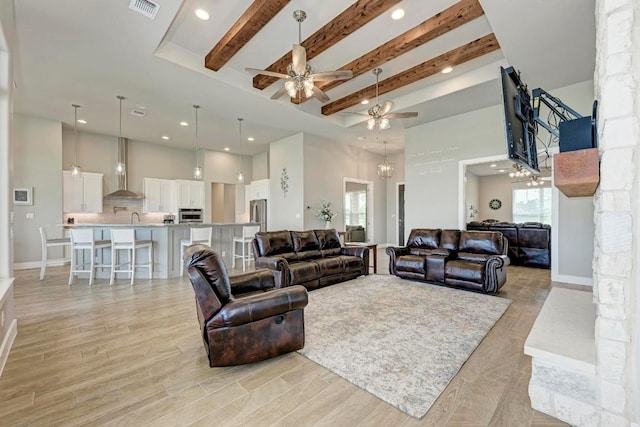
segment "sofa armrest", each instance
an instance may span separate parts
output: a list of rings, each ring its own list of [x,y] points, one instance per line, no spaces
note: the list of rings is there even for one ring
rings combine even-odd
[[[265,268],[271,270],[281,271],[287,269],[288,269],[288,261],[282,257],[271,256],[269,257],[259,257],[255,260],[255,264],[256,268]]]
[[[409,254],[409,250],[408,247],[387,247],[385,251],[389,257],[389,273],[395,276],[396,272],[395,265],[396,267],[396,261],[398,257],[404,255]]]
[[[229,302],[213,317],[207,323],[207,328],[212,329],[237,326],[286,313],[293,310],[303,309],[308,304],[308,295],[306,289],[302,286],[296,285],[282,289],[275,289],[271,291],[239,298]]]
[[[511,263],[507,255],[494,255],[489,257],[485,265],[485,274],[486,278],[485,287],[485,292],[495,293],[503,286],[506,281],[506,275],[507,271],[506,267]]]
[[[364,258],[365,251],[366,252],[368,252],[368,248],[367,248],[363,246],[343,246],[341,249],[341,254],[343,255],[354,256],[362,258]]]
[[[260,270],[248,273],[244,273],[229,277],[232,295],[236,295],[259,291],[265,291],[276,287],[275,280],[273,272],[266,270]]]

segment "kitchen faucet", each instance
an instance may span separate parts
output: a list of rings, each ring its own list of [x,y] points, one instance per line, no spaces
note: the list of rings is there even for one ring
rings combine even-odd
[[[136,222],[140,223],[140,218],[139,213],[134,211],[134,212],[131,213],[130,219],[130,223],[133,224],[133,219],[134,215],[136,216],[138,221]]]

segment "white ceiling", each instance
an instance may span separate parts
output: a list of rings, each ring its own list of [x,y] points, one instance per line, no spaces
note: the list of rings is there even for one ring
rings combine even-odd
[[[282,85],[281,81],[262,91],[252,88],[252,76],[244,71],[244,67],[265,68],[292,48],[298,37],[298,27],[291,14],[298,8],[307,11],[307,20],[301,24],[303,40],[353,3],[348,0],[293,0],[217,73],[204,68],[204,57],[252,1],[248,0],[155,0],[161,5],[155,21],[129,10],[129,0],[14,0],[18,47],[14,73],[17,86],[14,105],[15,112],[61,121],[70,127],[73,123],[73,102],[82,105],[78,116],[89,121],[79,129],[110,135],[118,135],[118,95],[124,95],[123,137],[186,148],[194,147],[194,104],[199,104],[199,146],[221,151],[226,146],[237,152],[239,148],[237,117],[243,117],[243,136],[253,136],[256,142],[242,142],[245,155],[267,150],[268,143],[302,131],[344,143],[362,146],[357,136],[367,136],[366,149],[382,153],[383,149],[357,116],[338,113],[326,118],[320,114],[321,103],[314,99],[300,105],[291,104],[285,96],[276,102],[268,98]],[[592,79],[595,61],[594,0],[479,0],[487,14],[383,65],[382,79],[494,31],[502,49],[457,67],[452,73],[435,75],[380,97],[397,103],[394,111],[419,111],[417,119],[392,120],[392,129],[379,137],[388,141],[390,153],[403,150],[404,128],[500,103],[499,65],[515,65],[530,88],[542,87],[548,90]],[[387,12],[310,61],[316,71],[334,70],[454,4],[456,0],[404,0],[398,5],[408,11],[404,20],[392,21]],[[376,81],[369,72],[326,92],[333,101]],[[199,21],[192,12],[197,8],[205,8],[212,14],[209,21]],[[146,117],[140,118],[127,114],[137,104],[145,106]],[[188,128],[178,125],[182,119],[192,124]],[[361,111],[366,108],[352,108],[346,111]],[[159,139],[168,134],[170,141]]]

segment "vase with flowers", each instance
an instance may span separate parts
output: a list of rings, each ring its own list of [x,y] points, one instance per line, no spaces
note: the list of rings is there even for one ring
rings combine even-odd
[[[331,202],[322,203],[321,208],[317,211],[316,216],[325,222],[325,228],[328,229],[332,228],[331,220],[335,216],[335,212],[333,212],[331,206]]]

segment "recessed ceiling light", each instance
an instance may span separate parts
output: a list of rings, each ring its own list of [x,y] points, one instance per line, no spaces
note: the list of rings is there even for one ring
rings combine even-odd
[[[402,19],[405,15],[405,13],[404,9],[400,8],[395,10],[394,10],[391,15],[391,18],[394,20],[398,20]]]
[[[169,140],[169,136],[162,136],[161,138],[164,140]]]
[[[364,149],[366,149],[366,146],[364,145],[361,147]]]
[[[185,121],[181,121],[180,124],[182,126],[188,126],[189,124]]]
[[[495,168],[497,166],[495,163],[493,164],[490,165],[491,168]]]
[[[442,72],[444,74],[450,73],[453,69],[453,68],[449,66],[442,69],[441,73]]]
[[[250,141],[254,141],[256,140],[252,137],[248,137],[247,140]]]
[[[360,136],[356,138],[358,139],[356,140],[362,141],[367,139],[367,137],[365,136]]]
[[[87,124],[87,121],[83,119],[78,119],[77,122],[81,124]]]
[[[503,169],[502,169],[497,172],[503,173],[507,171]]]
[[[365,105],[369,103],[369,100],[367,99],[364,100],[363,101],[362,99],[361,104]]]
[[[230,148],[228,147],[224,147],[224,151],[230,151]]]
[[[205,21],[210,19],[210,15],[206,10],[202,9],[198,9],[195,11],[195,15],[200,19]]]

